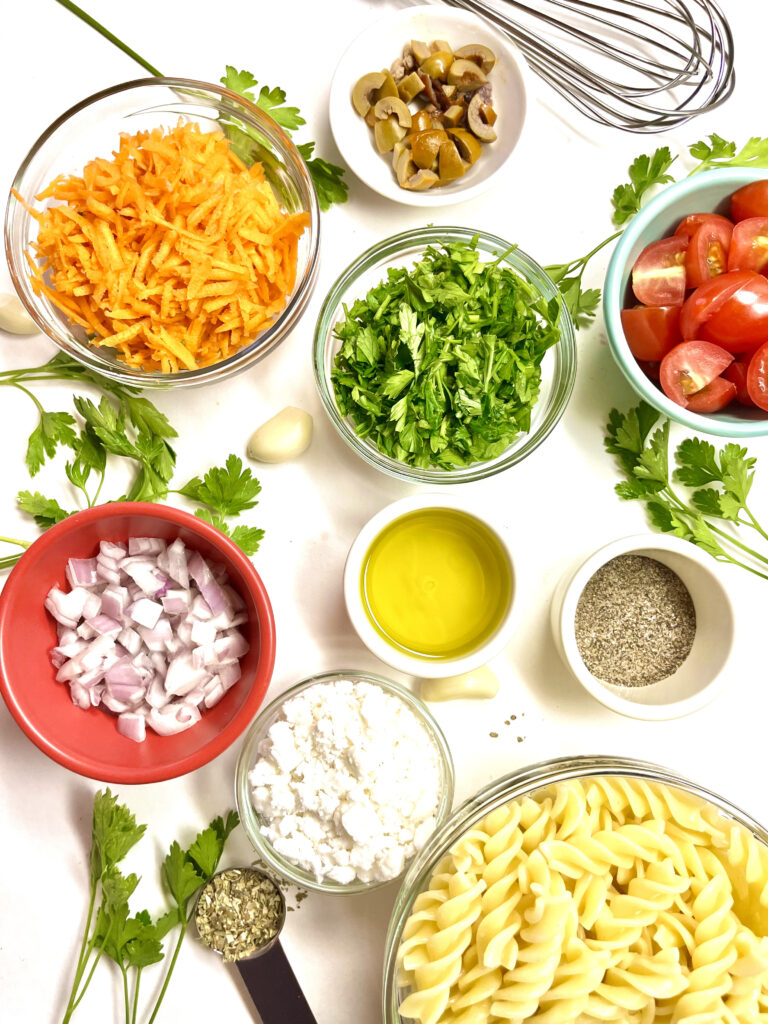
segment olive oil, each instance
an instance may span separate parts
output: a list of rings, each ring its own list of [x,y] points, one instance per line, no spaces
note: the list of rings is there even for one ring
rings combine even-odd
[[[442,508],[427,508],[408,513],[389,524],[373,541],[363,561],[361,583],[363,605],[371,622],[382,637],[395,647],[425,659],[448,659],[468,655],[489,639],[501,623],[510,604],[513,584],[510,563],[499,540],[481,521],[464,512]]]

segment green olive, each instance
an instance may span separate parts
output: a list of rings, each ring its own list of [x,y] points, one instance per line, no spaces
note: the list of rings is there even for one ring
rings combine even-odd
[[[445,142],[440,146],[438,160],[438,171],[441,184],[450,182],[464,175],[469,165],[461,159],[456,144],[450,140]]]
[[[463,128],[449,129],[448,133],[455,143],[461,157],[472,165],[480,156],[482,152],[482,144],[470,132]]]
[[[461,102],[449,107],[442,115],[443,122],[447,128],[455,128],[461,125],[466,116],[466,106]]]
[[[384,79],[382,84],[377,90],[374,97],[376,102],[384,98],[391,97],[395,98],[399,97],[398,89],[393,77],[389,70],[384,69],[382,72]]]
[[[448,71],[447,78],[448,83],[455,86],[461,91],[474,91],[486,83],[487,79],[482,70],[472,61],[464,59],[458,59],[453,62]]]
[[[496,57],[491,49],[481,44],[469,44],[458,49],[453,53],[457,59],[465,59],[477,64],[486,75],[492,70],[496,62]]]
[[[360,116],[365,117],[375,102],[377,92],[385,82],[385,72],[372,72],[361,77],[355,85],[352,94],[353,105]]]
[[[425,169],[419,169],[418,172],[401,183],[404,188],[411,191],[424,191],[439,184],[439,178],[433,171]]]
[[[398,97],[385,97],[377,102],[374,108],[374,113],[377,120],[384,120],[390,117],[395,117],[399,125],[407,129],[411,127],[412,121],[411,114],[406,104]]]
[[[385,119],[377,121],[374,128],[374,137],[378,152],[383,154],[392,151],[396,143],[400,141],[406,134],[406,128],[400,125],[396,117],[392,116]]]
[[[452,52],[448,51],[438,51],[426,59],[420,66],[420,70],[425,74],[440,81],[445,81],[450,67],[455,63]]]
[[[424,90],[424,84],[416,71],[414,71],[401,80],[398,85],[399,96],[406,103],[411,101],[417,95]]]
[[[429,114],[426,110],[422,109],[412,115],[412,123],[411,128],[412,132],[416,132],[428,130],[432,128],[432,121]]]
[[[424,169],[433,169],[436,165],[440,148],[442,144],[448,141],[448,137],[445,131],[432,129],[409,135],[411,142],[412,158],[417,167]]]
[[[411,39],[410,44],[411,51],[417,63],[420,64],[428,58],[432,52],[429,46],[425,42]]]

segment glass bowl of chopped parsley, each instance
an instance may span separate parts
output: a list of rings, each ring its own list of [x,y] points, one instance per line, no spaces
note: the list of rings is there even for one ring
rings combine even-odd
[[[485,478],[517,464],[537,448],[552,431],[566,408],[576,375],[575,328],[556,287],[539,265],[516,247],[491,234],[462,227],[431,226],[391,236],[363,253],[344,271],[328,293],[317,323],[314,351],[315,378],[323,405],[341,437],[368,464],[411,483],[462,483]]]

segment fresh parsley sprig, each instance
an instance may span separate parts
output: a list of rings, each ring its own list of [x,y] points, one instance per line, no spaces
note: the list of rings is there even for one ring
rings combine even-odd
[[[629,167],[630,182],[617,186],[612,195],[613,221],[616,225],[623,225],[640,210],[642,200],[649,189],[655,185],[669,183],[675,179],[667,172],[676,159],[666,146],[656,150],[651,156],[645,155],[638,156]]]
[[[663,532],[671,533],[700,547],[719,561],[736,565],[764,579],[768,579],[768,556],[749,546],[718,524],[749,527],[767,541],[768,535],[746,504],[753,483],[755,459],[749,456],[746,449],[732,443],[727,444],[718,452],[710,442],[695,438],[683,439],[674,452],[676,468],[672,469],[669,454],[670,420],[659,423],[660,413],[643,401],[624,414],[613,408],[610,414],[604,442],[607,451],[618,458],[625,478],[614,488],[621,499],[644,501],[652,526]],[[682,497],[674,487],[672,480],[693,491]]]
[[[123,875],[117,866],[144,834],[146,825],[137,825],[133,813],[108,790],[96,792],[94,799],[90,861],[90,891],[87,915],[73,982],[62,1024],[68,1024],[84,996],[99,962],[104,956],[116,964],[121,973],[126,1024],[137,1024],[141,978],[144,968],[163,960],[165,954],[162,941],[171,930],[178,927],[179,931],[162,985],[147,1022],[153,1024],[167,991],[194,908],[196,895],[217,870],[228,838],[239,822],[237,812],[229,811],[225,818],[218,816],[199,834],[186,851],[174,840],[162,866],[163,885],[172,907],[154,923],[146,909],[131,916],[129,902],[139,883],[136,874]]]
[[[91,507],[100,502],[112,457],[127,460],[134,468],[134,477],[127,492],[107,500],[159,502],[168,497],[176,462],[175,452],[169,441],[178,435],[164,414],[134,389],[103,379],[61,352],[42,366],[0,372],[0,387],[10,386],[31,398],[38,412],[38,422],[27,442],[26,465],[33,478],[45,463],[63,449],[70,455],[65,466],[66,477],[80,497],[80,506]],[[249,556],[256,552],[264,531],[240,524],[232,529],[226,521],[253,507],[261,485],[233,454],[224,466],[209,470],[202,482],[197,476],[177,492],[201,505],[195,513],[231,538]],[[78,394],[73,397],[75,413],[46,411],[29,386],[48,381],[61,381],[88,386],[102,392],[98,402]],[[47,529],[78,511],[63,507],[56,498],[44,495],[39,491],[21,490],[16,498],[19,509],[33,518],[40,529]],[[12,567],[21,556],[21,551],[0,558],[0,570]],[[28,541],[0,535],[0,541],[26,550]]]
[[[730,166],[745,167],[768,168],[768,138],[752,137],[737,153],[736,142],[726,140],[714,133],[708,136],[709,142],[700,141],[689,147],[689,153],[700,163],[689,173],[692,175],[707,170]]]

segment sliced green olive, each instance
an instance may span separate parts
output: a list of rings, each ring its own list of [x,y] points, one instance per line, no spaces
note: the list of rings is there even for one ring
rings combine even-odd
[[[467,111],[467,126],[474,135],[483,142],[492,142],[497,139],[497,135],[487,115],[488,110],[495,116],[495,112],[491,106],[485,103],[479,94],[475,94],[469,104]]]
[[[470,44],[462,47],[454,51],[454,54],[457,59],[466,59],[479,66],[486,75],[492,70],[496,63],[497,58],[493,52],[488,47],[481,44]]]
[[[406,128],[400,125],[395,115],[385,119],[377,121],[374,128],[374,137],[378,152],[383,154],[392,151],[396,143],[400,141],[406,135]]]
[[[426,110],[422,109],[412,115],[412,123],[411,128],[412,132],[416,132],[428,130],[432,128],[432,121],[429,113]]]
[[[455,143],[461,157],[472,165],[480,156],[482,152],[482,145],[470,132],[463,128],[449,129],[448,133]]]
[[[438,39],[432,41],[430,44],[430,52],[434,54],[442,51],[452,52],[452,48],[446,40]]]
[[[365,117],[378,98],[376,94],[385,82],[386,72],[373,72],[365,75],[358,80],[354,87],[352,95],[353,106],[359,115]]]
[[[454,61],[448,71],[447,80],[449,84],[454,85],[461,91],[474,91],[486,83],[487,79],[482,70],[472,61],[464,59],[459,59]]]
[[[431,169],[435,167],[437,162],[439,151],[442,144],[449,140],[445,130],[429,130],[410,135],[412,158],[417,167],[424,169]]]
[[[411,127],[412,121],[410,110],[404,102],[398,97],[385,97],[377,102],[374,108],[374,114],[378,120],[384,120],[390,117],[395,117],[400,125],[406,129]]]
[[[389,70],[384,69],[381,73],[385,76],[382,84],[376,92],[375,97],[376,102],[384,98],[391,97],[395,98],[399,97],[398,89],[393,77]]]
[[[442,115],[442,121],[447,128],[455,128],[460,126],[466,117],[466,107],[463,102],[451,105]]]
[[[447,77],[449,69],[455,62],[451,51],[447,50],[434,53],[420,64],[420,70],[425,74],[440,81],[445,81]]]
[[[429,46],[425,42],[411,39],[410,44],[411,51],[417,63],[420,64],[428,58],[432,52]]]
[[[424,84],[417,73],[414,71],[405,77],[399,82],[398,89],[400,98],[405,102],[409,102],[417,95],[424,90]]]
[[[469,166],[469,164],[462,160],[456,145],[454,142],[449,140],[442,144],[439,151],[438,164],[438,171],[441,184],[455,180],[464,175]]]
[[[402,187],[408,190],[415,191],[425,191],[439,183],[439,179],[437,174],[430,170],[424,169],[419,169],[416,174],[401,182]]]

